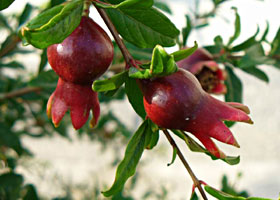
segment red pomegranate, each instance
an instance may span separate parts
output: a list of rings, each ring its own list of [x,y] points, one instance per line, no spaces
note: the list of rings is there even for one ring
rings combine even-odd
[[[218,63],[215,62],[212,55],[206,50],[202,48],[199,48],[191,55],[185,59],[182,60],[177,62],[177,64],[179,67],[189,71],[196,76],[202,86],[202,87],[206,92],[216,94],[223,94],[227,92],[227,89],[224,83],[224,81],[226,78],[226,72],[220,68],[219,67]]]
[[[225,154],[221,151],[218,148],[211,139],[211,137],[225,143],[239,147],[239,146],[232,133],[222,121],[238,121],[242,122],[253,123],[248,115],[249,111],[248,107],[238,103],[225,103],[214,98],[204,91],[195,76],[186,70],[180,68],[177,72],[171,75],[150,80],[143,80],[139,81],[144,97],[144,106],[148,117],[156,124],[162,128],[173,129],[178,129],[192,133],[199,139],[209,152],[218,158],[224,158]]]
[[[67,110],[70,110],[72,122],[75,129],[81,128],[86,122],[88,118],[90,110],[92,110],[93,118],[90,125],[94,126],[98,120],[100,112],[98,97],[96,92],[92,91],[91,86],[92,82],[103,74],[109,67],[113,59],[114,50],[113,49],[113,45],[109,37],[101,27],[96,24],[93,20],[88,17],[82,17],[80,24],[62,43],[51,45],[47,50],[48,59],[50,64],[53,69],[60,77],[55,91],[48,100],[47,111],[48,116],[51,118],[55,126],[58,126]]]

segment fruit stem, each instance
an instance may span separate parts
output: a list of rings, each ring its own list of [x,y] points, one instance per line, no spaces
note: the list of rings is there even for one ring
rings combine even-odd
[[[91,3],[89,0],[87,0],[84,2],[84,6],[82,16],[90,17],[89,16],[89,10]]]
[[[109,18],[106,12],[101,8],[100,8],[93,3],[93,4],[99,13],[102,18],[109,29],[117,44],[120,49],[125,60],[126,65],[126,69],[128,69],[133,66],[134,67],[138,68],[138,67],[135,61],[129,52],[125,45],[123,41],[119,36],[119,34],[115,27]]]
[[[197,187],[201,194],[204,200],[208,200],[208,199],[204,191],[201,186],[202,181],[201,183],[200,179],[199,181],[192,170],[190,166],[187,162],[179,148],[174,140],[169,133],[168,130],[163,130],[163,131],[169,142],[172,146],[172,147],[176,149],[177,154],[185,167],[190,175],[193,181],[194,185],[193,187],[195,188]]]

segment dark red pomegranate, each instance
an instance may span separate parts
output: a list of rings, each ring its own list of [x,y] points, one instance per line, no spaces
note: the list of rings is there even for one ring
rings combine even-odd
[[[216,94],[223,94],[227,92],[227,89],[224,83],[225,78],[226,80],[226,75],[225,71],[220,68],[219,67],[218,63],[214,61],[213,56],[206,50],[202,48],[199,48],[191,55],[185,59],[182,60],[177,62],[177,64],[179,67],[189,71],[196,76],[200,83],[202,87],[206,92]]]
[[[94,126],[98,120],[100,112],[100,108],[97,93],[92,90],[91,86],[93,81],[103,74],[108,69],[113,59],[113,45],[110,39],[103,29],[99,26],[91,19],[87,17],[82,17],[80,24],[61,44],[55,44],[50,46],[47,51],[49,63],[53,69],[60,77],[56,89],[49,99],[47,107],[47,114],[52,120],[55,126],[58,126],[67,110],[70,110],[73,127],[76,129],[80,129],[87,121],[91,109],[92,110],[93,118],[90,125]]]
[[[224,120],[229,121],[237,121],[251,123],[253,122],[248,115],[250,110],[244,105],[237,103],[225,103],[214,98],[204,91],[195,76],[183,69],[179,69],[176,73],[165,77],[157,78],[150,80],[143,80],[139,82],[144,95],[144,106],[148,117],[156,124],[162,128],[183,130],[194,134],[213,155],[219,158],[224,158],[225,154],[219,150],[210,137],[214,138],[222,142],[239,147],[239,146],[233,135],[223,122]]]
[[[50,64],[53,69],[63,80],[79,84],[90,84],[94,80],[101,76],[108,68],[112,61],[114,52],[112,43],[109,37],[103,29],[98,25],[89,17],[82,17],[80,24],[73,32],[70,36],[65,39],[62,43],[58,44],[51,45],[47,50],[48,60]]]

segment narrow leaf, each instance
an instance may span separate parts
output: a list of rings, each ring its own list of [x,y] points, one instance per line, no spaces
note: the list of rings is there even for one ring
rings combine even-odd
[[[98,80],[94,81],[93,86],[92,84],[92,89],[97,92],[102,92],[114,90],[118,89],[125,81],[127,77],[128,73],[128,71],[124,71],[124,72],[119,73],[107,79],[103,80]]]
[[[47,56],[47,49],[44,49],[42,52],[40,57],[41,57],[40,63],[39,66],[38,73],[41,73],[47,64],[48,61]]]
[[[64,5],[59,5],[52,8],[42,13],[32,20],[24,27],[20,31],[19,35],[22,39],[24,45],[32,44],[35,47],[43,49],[53,44],[62,42],[66,37],[70,35],[79,24],[81,19],[83,6],[83,0],[77,0],[68,3]]]
[[[0,63],[0,68],[4,67],[8,68],[17,69],[24,69],[24,67],[21,63],[14,61],[7,63],[3,64],[5,63]]]
[[[186,46],[187,42],[187,40],[191,32],[192,28],[191,20],[189,16],[187,15],[185,15],[186,19],[186,27],[182,29],[183,41],[183,46]]]
[[[208,185],[207,185],[205,186],[204,187],[205,191],[212,196],[220,200],[272,200],[267,198],[251,197],[247,198],[239,196],[235,196],[225,193],[214,188]]]
[[[226,66],[227,78],[225,82],[227,88],[227,92],[225,95],[225,100],[228,102],[238,102],[242,103],[242,93],[243,89],[241,80],[238,77],[230,67]]]
[[[210,156],[212,160],[221,160],[231,165],[235,165],[239,163],[240,161],[240,157],[238,156],[236,157],[228,156],[225,158],[221,159],[214,156],[207,150],[199,144],[189,136],[181,131],[177,130],[172,130],[173,133],[180,138],[185,141],[185,142],[191,151],[196,152],[204,153],[209,156]]]
[[[269,31],[269,23],[267,20],[266,24],[266,28],[263,34],[263,36],[262,36],[260,41],[266,41],[266,37]]]
[[[228,44],[226,45],[229,46],[239,37],[241,30],[240,16],[239,15],[237,11],[237,8],[234,7],[232,8],[235,12],[235,30],[233,35],[234,36],[230,37]]]
[[[149,134],[146,141],[145,148],[150,150],[151,149],[156,146],[159,139],[159,129],[157,125],[153,123],[150,119],[146,119],[148,120],[148,126],[147,130],[149,133],[147,134]]]
[[[231,49],[230,50],[230,51],[235,52],[237,52],[248,48],[252,46],[257,43],[256,38],[256,37],[259,32],[259,26],[257,30],[257,31],[253,36],[241,43],[235,46]]]
[[[273,55],[279,55],[280,53],[280,26],[271,44],[271,50],[270,54]]]
[[[115,180],[113,184],[110,189],[104,192],[103,193],[104,196],[108,197],[113,195],[116,194],[121,191],[124,186],[125,183],[129,177],[133,176],[136,170],[137,165],[140,159],[145,148],[145,143],[147,135],[147,134],[146,130],[148,126],[148,122],[147,120],[142,123],[142,124],[135,133],[129,142],[126,149],[125,153],[124,158],[119,165],[117,169]]]
[[[193,47],[185,49],[180,50],[172,53],[171,55],[175,56],[174,57],[175,62],[177,62],[186,58],[195,52],[198,47],[196,40],[195,43]]]
[[[143,100],[143,95],[138,85],[137,84],[136,80],[132,78],[127,78],[125,82],[125,90],[129,101],[136,113],[145,120],[146,114],[144,107]]]
[[[263,81],[267,83],[269,82],[269,78],[266,73],[258,68],[254,67],[250,67],[250,68],[241,69],[244,71],[250,74]]]
[[[177,149],[173,147],[173,151],[172,158],[171,162],[166,165],[169,166],[173,164],[176,158],[177,154]]]
[[[25,5],[25,7],[22,13],[19,18],[18,24],[18,28],[19,27],[27,21],[33,9],[32,5],[28,3]]]
[[[267,64],[274,64],[275,62],[274,60],[266,56],[265,53],[264,49],[261,43],[256,43],[245,51],[245,55],[242,57],[238,65],[239,68],[248,68],[252,67],[256,65]]]

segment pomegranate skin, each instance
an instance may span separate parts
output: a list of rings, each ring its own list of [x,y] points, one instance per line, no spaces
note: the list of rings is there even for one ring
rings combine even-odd
[[[177,62],[177,64],[179,67],[189,71],[196,76],[202,86],[202,87],[206,92],[214,94],[224,94],[228,91],[224,83],[224,81],[226,78],[226,72],[220,68],[219,67],[218,63],[215,62],[212,55],[205,49],[201,48],[199,48],[191,55],[185,59],[182,60]]]
[[[92,111],[93,117],[90,123],[93,128],[96,125],[99,118],[100,113],[100,109],[98,97],[97,92],[92,91],[91,85],[80,85],[65,81],[60,78],[58,81],[56,89],[50,97],[47,104],[47,114],[49,118],[52,118],[53,124],[57,127],[67,111],[70,110],[70,113],[73,126],[76,130],[81,128],[85,124],[88,119],[90,110]]]
[[[211,138],[214,138],[222,142],[239,147],[239,146],[233,135],[223,122],[224,120],[231,121],[237,121],[251,123],[253,122],[248,115],[250,110],[245,106],[241,104],[228,102],[227,103],[217,100],[204,91],[195,77],[189,72],[183,69],[179,69],[176,73],[165,77],[156,78],[152,80],[145,80],[139,81],[144,97],[144,106],[148,117],[156,124],[162,128],[173,129],[177,129],[189,132],[199,139],[209,152],[218,158],[224,158],[225,154],[221,151],[220,151]]]
[[[50,64],[53,69],[59,76],[61,78],[66,81],[78,84],[91,84],[93,80],[97,79],[99,77],[107,70],[113,60],[113,56],[114,52],[113,47],[111,40],[104,30],[98,25],[89,17],[82,17],[81,21],[79,25],[62,43],[49,46],[47,50],[48,60]]]

